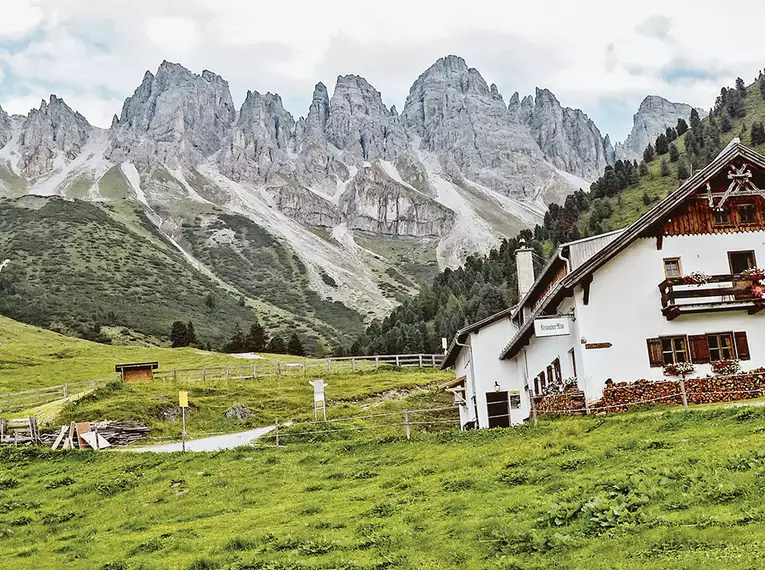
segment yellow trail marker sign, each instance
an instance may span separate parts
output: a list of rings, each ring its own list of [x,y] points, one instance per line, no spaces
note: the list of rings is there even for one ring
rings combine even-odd
[[[186,391],[179,391],[179,407],[184,408],[188,407],[188,392]]]

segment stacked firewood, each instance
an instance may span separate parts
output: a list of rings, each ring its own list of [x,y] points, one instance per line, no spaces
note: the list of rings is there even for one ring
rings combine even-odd
[[[112,446],[126,446],[146,438],[149,434],[151,428],[134,422],[96,422],[89,425],[92,431],[97,432],[98,436],[105,439]],[[43,443],[47,446],[51,446],[57,438],[58,433],[46,433],[41,436]]]
[[[584,393],[579,390],[568,390],[565,392],[551,396],[535,397],[534,402],[537,414],[574,413],[585,413],[585,400]]]

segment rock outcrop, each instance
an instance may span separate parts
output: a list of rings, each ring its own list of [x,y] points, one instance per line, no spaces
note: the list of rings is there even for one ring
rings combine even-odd
[[[331,228],[341,223],[341,216],[335,205],[306,188],[297,185],[286,184],[267,189],[272,195],[278,209],[291,218],[307,226]]]
[[[633,117],[633,128],[624,143],[616,144],[616,159],[641,160],[645,149],[649,143],[653,143],[658,135],[664,133],[668,127],[676,126],[678,119],[682,118],[688,121],[692,109],[690,105],[671,102],[659,96],[647,96],[642,102],[637,112]],[[703,110],[699,110],[700,117],[707,115]]]
[[[28,178],[34,180],[50,173],[63,165],[56,160],[59,159],[64,163],[75,159],[80,153],[88,138],[92,128],[84,117],[70,108],[61,98],[51,95],[48,102],[42,101],[40,108],[31,110],[23,124],[19,141],[20,157],[18,167]]]
[[[10,118],[6,112],[0,106],[0,148],[4,147],[12,137],[12,130]]]
[[[520,121],[529,126],[532,135],[549,162],[561,170],[592,181],[600,176],[606,166],[614,162],[614,150],[608,138],[604,138],[592,120],[580,110],[562,107],[558,100],[549,90],[537,88],[535,98],[528,97],[519,105],[517,93],[511,99],[509,109]]]
[[[446,173],[452,176],[463,176],[506,194],[522,197],[529,190],[540,186],[550,176],[551,170],[544,162],[543,154],[525,126],[517,121],[517,116],[510,111],[495,87],[490,87],[476,69],[468,68],[463,58],[449,56],[439,60],[419,77],[412,86],[401,118],[410,135],[419,138],[420,148],[438,155]]]
[[[194,165],[221,149],[236,116],[236,112],[227,81],[207,70],[198,76],[180,65],[164,61],[155,75],[147,71],[140,87],[125,101],[120,117],[114,119],[111,130],[112,142],[108,157],[116,162],[127,160],[143,165],[164,165],[174,169],[184,164]]]
[[[370,165],[360,169],[350,182],[347,189],[340,198],[339,207],[348,228],[362,230],[381,234],[405,236],[439,236],[448,232],[454,220],[454,213],[426,196],[393,180],[379,167]]]
[[[292,171],[290,155],[295,143],[295,121],[290,113],[285,110],[280,96],[269,93],[262,97],[257,91],[248,91],[237,120],[220,153],[218,160],[221,173],[235,181],[247,180],[257,182],[268,182],[271,177],[281,171]]]

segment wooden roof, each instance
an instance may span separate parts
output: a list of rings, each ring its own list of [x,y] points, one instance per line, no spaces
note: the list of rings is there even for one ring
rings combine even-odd
[[[158,368],[158,362],[151,362],[147,363],[140,363],[118,364],[114,367],[116,372],[130,371],[141,370],[154,370]]]

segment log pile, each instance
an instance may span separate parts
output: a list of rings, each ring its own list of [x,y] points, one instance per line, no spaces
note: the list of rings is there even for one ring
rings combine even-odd
[[[568,390],[560,394],[549,396],[536,397],[533,401],[538,414],[544,414],[565,413],[570,410],[577,410],[568,413],[584,413],[585,405],[585,399],[584,392],[577,390]]]

